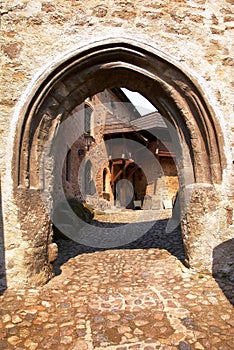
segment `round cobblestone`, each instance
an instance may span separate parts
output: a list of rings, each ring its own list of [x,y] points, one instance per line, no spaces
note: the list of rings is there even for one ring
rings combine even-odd
[[[209,275],[201,275],[187,269],[183,264],[183,248],[179,231],[171,235],[165,235],[165,223],[162,218],[150,231],[147,237],[143,236],[140,240],[120,249],[100,250],[82,246],[68,240],[59,242],[60,255],[56,265],[58,275],[46,285],[37,289],[7,290],[0,298],[1,305],[0,318],[0,349],[15,349],[86,350],[95,349],[99,350],[164,349],[179,349],[183,350],[198,349],[234,349],[233,328],[234,324],[233,307],[213,277]],[[117,222],[129,220],[137,214],[125,212],[113,215]],[[114,219],[112,214],[102,215],[102,224]],[[233,285],[229,285],[229,291],[233,294]],[[173,247],[175,240],[177,244]]]

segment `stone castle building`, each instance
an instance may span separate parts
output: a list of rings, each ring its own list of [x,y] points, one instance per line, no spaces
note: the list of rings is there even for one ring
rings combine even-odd
[[[121,89],[111,89],[97,94],[87,99],[73,110],[70,117],[76,120],[81,136],[77,139],[73,137],[74,121],[71,125],[71,131],[67,130],[67,141],[75,140],[71,147],[67,144],[67,151],[62,172],[62,180],[63,188],[66,198],[77,198],[88,203],[95,208],[104,209],[116,206],[134,209],[135,207],[145,209],[161,209],[168,201],[172,203],[178,191],[178,179],[176,166],[173,157],[173,145],[168,128],[161,115],[157,112],[146,113],[147,109],[140,114],[135,107]]]
[[[85,195],[93,195],[90,175],[88,183],[82,185],[82,169],[91,174],[92,166],[82,163],[82,144],[85,140],[85,135],[74,114],[82,104],[93,105],[89,99],[97,98],[109,91],[118,91],[122,88],[138,92],[145,97],[154,105],[166,124],[173,147],[169,152],[175,161],[180,197],[181,225],[188,266],[202,272],[208,272],[231,269],[232,265],[221,243],[233,243],[234,169],[233,65],[233,0],[214,0],[117,1],[41,0],[7,0],[3,2],[1,26],[2,31],[1,122],[1,187],[2,229],[0,237],[0,258],[2,286],[28,286],[45,283],[53,274],[53,263],[56,253],[51,222],[51,217],[58,190],[75,191],[84,188]],[[100,183],[94,183],[97,193],[102,193],[104,201],[117,199],[114,184],[127,168],[129,174],[122,180],[144,181],[140,188],[144,193],[136,193],[134,199],[143,203],[148,190],[154,196],[153,188],[143,189],[148,183],[140,169],[149,170],[143,163],[139,165],[134,157],[112,157],[101,169]],[[122,120],[122,129],[113,130],[112,123],[101,123],[94,128],[97,145],[102,145],[101,139],[115,145],[117,133],[128,134],[128,147],[134,142],[142,146],[142,153],[138,152],[142,161],[146,159],[144,153],[146,149],[155,154],[144,142],[148,135],[144,132],[153,118],[128,118],[132,120]],[[69,186],[69,151],[75,140],[79,140],[77,158],[80,163],[77,187]],[[153,149],[160,138],[154,135],[148,140]],[[92,152],[95,148],[93,142],[88,151]],[[96,150],[102,156],[102,149],[96,146]],[[118,164],[112,162],[117,160],[124,159]],[[135,190],[140,187],[136,184],[132,186]]]

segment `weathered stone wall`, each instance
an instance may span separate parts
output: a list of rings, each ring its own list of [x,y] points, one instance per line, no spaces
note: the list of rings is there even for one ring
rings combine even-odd
[[[231,80],[233,63],[232,52],[233,10],[232,0],[223,0],[219,2],[200,0],[186,2],[176,0],[158,1],[104,1],[100,2],[89,0],[85,2],[79,1],[27,1],[10,1],[6,0],[3,5],[2,27],[3,37],[3,113],[2,123],[3,131],[7,129],[12,109],[31,80],[42,69],[58,55],[88,42],[105,37],[123,36],[135,38],[156,46],[187,65],[204,85],[215,106],[219,107],[221,113],[230,116],[232,84]],[[233,128],[233,124],[229,124],[229,130]],[[223,120],[226,125],[229,120]]]
[[[26,223],[19,222],[20,214],[12,196],[11,158],[14,151],[12,147],[20,108],[36,82],[42,79],[42,73],[52,69],[54,63],[59,61],[65,52],[74,51],[78,48],[89,43],[106,38],[122,37],[138,40],[164,52],[181,65],[201,86],[209,103],[214,110],[215,117],[221,126],[222,135],[224,135],[224,152],[227,164],[223,172],[223,181],[217,191],[221,197],[217,203],[224,203],[222,208],[214,208],[221,218],[227,214],[224,208],[228,206],[233,207],[234,187],[234,121],[232,108],[233,74],[233,17],[234,9],[232,0],[199,0],[181,1],[177,0],[131,1],[116,1],[110,0],[98,1],[60,0],[54,1],[28,0],[5,0],[2,9],[2,43],[1,118],[0,135],[1,139],[0,160],[2,175],[3,208],[6,267],[9,272],[9,284],[24,284],[26,279],[25,273],[19,274],[20,268],[24,271],[24,253],[28,246],[27,242],[20,239]],[[220,222],[219,236],[214,240],[218,244],[233,234],[233,225],[226,222]],[[199,201],[195,193],[194,202],[202,213],[207,212],[207,218],[211,220],[209,215],[210,205]],[[15,273],[10,267],[16,256],[18,269]],[[196,220],[200,229],[199,215],[193,219],[190,211],[188,222]],[[47,254],[46,247],[41,247],[43,254]],[[226,233],[222,237],[222,231]],[[188,250],[192,249],[189,245]]]

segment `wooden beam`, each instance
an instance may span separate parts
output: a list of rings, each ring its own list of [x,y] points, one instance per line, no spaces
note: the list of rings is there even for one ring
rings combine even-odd
[[[112,165],[124,165],[125,161],[125,159],[121,159],[117,160],[112,160]]]
[[[117,174],[116,175],[112,177],[112,173],[111,176],[111,186],[113,186],[115,181],[117,180],[117,179],[124,171],[128,166],[130,163],[134,163],[133,162],[129,160],[124,160],[123,158],[124,163],[125,163],[123,168],[119,170]],[[112,168],[114,164],[114,163],[113,161]]]
[[[129,173],[127,178],[130,178],[139,167],[135,164],[134,166]]]
[[[176,155],[173,153],[167,152],[163,152],[159,150],[158,156],[161,157],[170,157],[172,158]]]

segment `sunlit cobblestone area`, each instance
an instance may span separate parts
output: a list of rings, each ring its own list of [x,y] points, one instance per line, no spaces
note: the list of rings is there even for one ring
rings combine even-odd
[[[179,349],[183,350],[198,349],[234,349],[234,321],[232,304],[233,300],[233,286],[230,281],[217,281],[211,276],[198,274],[188,269],[183,265],[184,253],[179,229],[170,234],[165,234],[166,218],[161,217],[147,234],[143,235],[139,240],[119,249],[97,251],[93,248],[88,248],[67,240],[59,240],[59,257],[56,263],[56,277],[43,287],[25,290],[8,290],[1,296],[0,327],[0,349],[33,349],[80,350],[102,349],[128,350]],[[108,219],[112,225],[136,220],[137,211],[119,212],[95,216],[95,225],[108,225]]]

